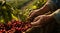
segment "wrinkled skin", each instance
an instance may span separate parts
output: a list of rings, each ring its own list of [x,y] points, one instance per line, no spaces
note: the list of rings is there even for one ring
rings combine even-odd
[[[46,33],[49,33],[53,32],[54,29],[52,28],[55,28],[56,24],[55,26],[55,22],[56,22],[52,15],[40,15],[35,18],[34,19],[32,23],[31,21],[32,28],[31,29],[27,29],[29,30],[25,32],[28,33],[44,33],[42,32]],[[45,31],[45,30],[42,29],[49,29]],[[48,31],[49,32],[47,32],[47,31]]]
[[[50,22],[54,20],[54,18],[50,15],[41,15],[37,17],[36,17],[32,23],[31,21],[32,26],[37,26],[41,27],[45,25],[46,24],[52,23]]]
[[[35,33],[37,33],[33,31],[36,31],[36,28],[35,27],[37,27],[37,29],[39,29],[38,31],[40,30],[41,27],[45,27],[51,23],[53,23],[53,21],[55,21],[54,17],[52,15],[43,15],[48,12],[47,12],[52,11],[54,12],[56,9],[54,9],[54,11],[50,9],[51,6],[50,5],[52,5],[52,8],[55,8],[53,6],[56,6],[52,4],[49,0],[46,3],[42,8],[40,8],[39,10],[35,10],[33,12],[30,13],[30,19],[29,19],[33,28],[32,28],[32,30],[30,31],[32,33],[32,31]],[[52,30],[50,30],[48,29],[48,31],[51,31],[54,30],[51,28]],[[41,28],[44,29],[44,28]],[[51,3],[51,4],[50,3]],[[39,27],[39,28],[38,27]],[[45,32],[44,33],[45,33]]]

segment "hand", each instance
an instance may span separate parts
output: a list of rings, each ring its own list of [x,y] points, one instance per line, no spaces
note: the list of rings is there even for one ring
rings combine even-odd
[[[29,20],[32,21],[33,21],[33,19],[39,15],[39,9],[37,10],[35,10],[31,12],[29,16],[30,16]]]
[[[41,15],[37,17],[36,17],[32,23],[31,21],[32,26],[37,26],[41,27],[45,25],[46,24],[51,23],[52,20],[53,22],[54,18],[50,15]]]

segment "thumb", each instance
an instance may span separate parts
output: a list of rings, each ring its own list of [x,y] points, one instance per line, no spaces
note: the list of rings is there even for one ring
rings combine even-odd
[[[31,25],[34,27],[38,27],[40,25],[40,21],[38,20],[39,21],[31,22]]]

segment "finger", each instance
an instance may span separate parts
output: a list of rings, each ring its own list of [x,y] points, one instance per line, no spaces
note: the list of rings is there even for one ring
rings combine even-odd
[[[32,12],[30,16],[30,18],[33,18],[34,17],[34,13]]]
[[[31,25],[34,26],[39,26],[40,24],[40,19],[35,22],[31,22]]]
[[[31,11],[29,16],[36,11],[37,10],[33,10]]]
[[[34,21],[35,22],[40,19],[40,16],[39,16],[35,18]]]
[[[32,27],[33,26],[37,26],[38,25],[37,22],[31,22]]]
[[[29,20],[32,22],[33,21],[35,17],[34,13],[33,13],[29,16]]]
[[[33,11],[31,12],[30,12],[29,16],[29,20],[33,20],[34,19],[33,15],[34,15]]]
[[[37,11],[35,9],[33,12],[32,10],[29,16],[30,16],[30,18],[34,17]]]

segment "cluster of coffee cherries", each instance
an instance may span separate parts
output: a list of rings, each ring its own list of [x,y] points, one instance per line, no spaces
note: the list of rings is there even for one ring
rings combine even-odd
[[[27,22],[24,22],[13,20],[9,21],[8,23],[4,24],[0,23],[0,33],[21,33],[25,31],[30,28],[31,28],[31,24]]]

